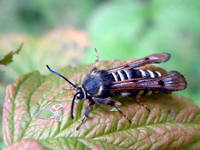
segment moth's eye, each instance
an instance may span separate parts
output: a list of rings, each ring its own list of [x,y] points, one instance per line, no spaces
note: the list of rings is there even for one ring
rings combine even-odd
[[[81,94],[79,94],[81,93],[77,94],[78,99],[79,98]]]
[[[83,93],[78,93],[77,95],[77,99],[82,99],[84,97]]]

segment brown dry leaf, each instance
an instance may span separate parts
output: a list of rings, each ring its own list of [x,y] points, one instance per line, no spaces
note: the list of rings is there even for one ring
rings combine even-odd
[[[11,51],[7,54],[1,59],[0,60],[0,65],[7,65],[13,61],[13,57],[15,54],[19,54],[19,53],[21,50],[23,46],[23,42],[19,47],[20,48],[16,48],[18,49],[14,51]]]

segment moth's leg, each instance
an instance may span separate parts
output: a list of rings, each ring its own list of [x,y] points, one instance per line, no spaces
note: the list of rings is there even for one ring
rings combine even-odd
[[[140,98],[140,96],[136,96],[136,100],[135,98],[136,103],[143,107],[148,111],[150,112],[150,110],[145,104],[141,103]]]
[[[90,73],[96,72],[98,69],[95,64],[93,68],[92,69],[91,71],[90,69]]]
[[[97,49],[95,47],[96,59],[94,66],[90,72],[94,72],[98,70],[99,62],[99,54]]]
[[[80,124],[77,126],[76,130],[79,130],[82,125],[86,122],[89,117],[90,107],[95,104],[95,102],[90,100],[89,101],[84,111],[84,115],[83,119],[82,119]]]
[[[107,105],[114,106],[112,107],[116,108],[117,111],[125,118],[131,123],[131,120],[126,116],[128,115],[126,115],[120,110],[119,105],[122,105],[119,103],[114,101],[101,98],[94,98],[96,97],[92,98],[94,102],[95,101],[97,103]]]
[[[95,61],[96,64],[99,63],[99,54],[97,49],[95,47],[96,59],[96,63]]]

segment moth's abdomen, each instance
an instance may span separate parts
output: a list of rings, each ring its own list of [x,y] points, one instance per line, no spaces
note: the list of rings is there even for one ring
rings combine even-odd
[[[136,69],[130,68],[131,69],[120,70],[116,72],[112,72],[112,75],[114,79],[114,82],[129,80],[136,78],[156,78],[161,76],[161,73],[157,71],[145,70]]]
[[[136,70],[139,71],[141,73],[140,77],[143,78],[156,78],[161,77],[161,73],[157,71],[145,70]]]
[[[128,69],[120,70],[116,72],[111,73],[114,79],[114,82],[124,81],[134,79],[140,78],[144,79],[151,78],[158,78],[162,76],[160,72],[156,71],[147,70],[135,69],[132,68]],[[124,96],[130,96],[139,97],[143,95],[149,95],[159,92],[155,89],[156,90],[138,90],[130,89],[126,91],[121,91],[114,94]]]

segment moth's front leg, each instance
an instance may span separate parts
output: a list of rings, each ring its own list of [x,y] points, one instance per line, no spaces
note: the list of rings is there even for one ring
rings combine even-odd
[[[83,119],[82,119],[80,124],[77,126],[76,130],[79,130],[82,125],[86,122],[89,117],[90,107],[95,104],[95,102],[91,100],[89,100],[87,105],[84,111],[84,115]]]

